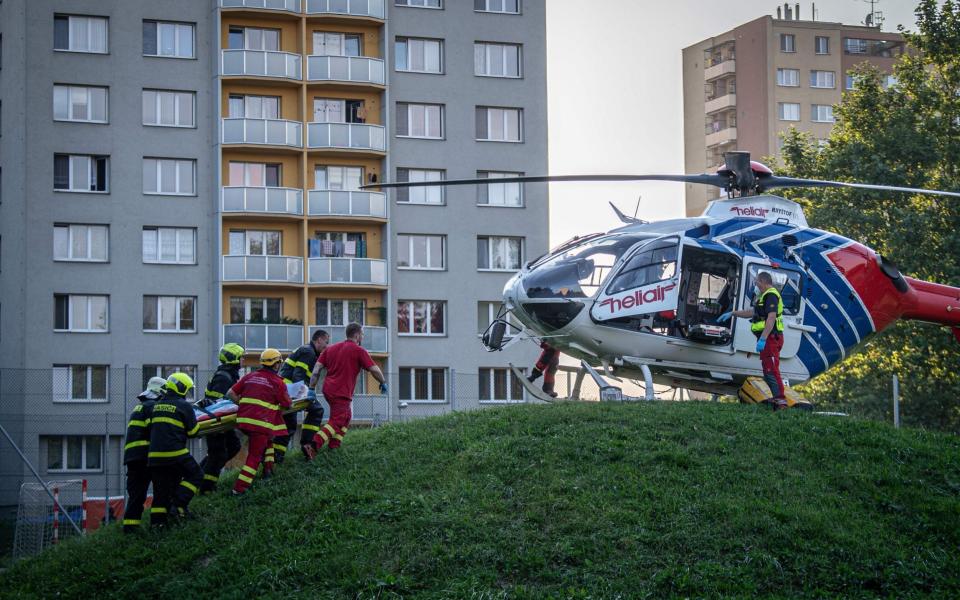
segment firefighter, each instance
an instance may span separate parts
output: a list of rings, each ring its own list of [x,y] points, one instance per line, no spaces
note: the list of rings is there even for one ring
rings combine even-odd
[[[766,271],[760,271],[756,276],[754,290],[755,304],[753,308],[724,313],[718,318],[718,322],[725,322],[732,316],[751,319],[751,330],[758,338],[756,349],[760,356],[764,379],[771,391],[772,396],[768,401],[774,410],[787,408],[784,386],[780,372],[780,352],[782,348],[784,327],[782,319],[783,311],[783,302],[779,290],[774,286],[772,275]]]
[[[317,361],[328,370],[323,383],[322,392],[330,407],[331,412],[329,420],[316,434],[312,443],[303,444],[302,449],[308,460],[313,459],[319,450],[326,443],[331,450],[339,447],[347,430],[352,414],[351,410],[352,398],[358,374],[363,370],[369,371],[380,384],[380,393],[387,394],[387,388],[385,378],[379,367],[374,363],[369,354],[361,345],[363,337],[362,326],[357,323],[350,323],[346,329],[346,340],[327,347]]]
[[[171,513],[176,517],[189,517],[188,506],[203,480],[203,471],[190,453],[187,446],[189,437],[195,436],[199,428],[192,405],[186,401],[186,397],[194,385],[192,379],[183,372],[175,372],[166,380],[162,397],[152,407],[148,459],[154,491],[154,499],[151,511],[151,525],[165,526]]]
[[[542,390],[550,396],[555,398],[558,394],[554,391],[555,383],[555,376],[559,366],[559,351],[543,340],[540,345],[541,353],[531,373],[528,377],[528,381],[534,383],[542,374],[544,378],[542,386]]]
[[[242,444],[235,430],[231,429],[224,432],[206,436],[207,455],[200,463],[204,473],[204,478],[200,488],[200,493],[210,493],[214,491],[220,474],[225,464],[239,452]],[[220,364],[207,385],[203,398],[196,403],[200,410],[205,410],[211,405],[223,399],[228,391],[239,379],[240,362],[244,352],[244,348],[235,343],[227,343],[220,350],[218,359]]]
[[[139,531],[143,511],[151,478],[147,461],[150,442],[150,429],[152,410],[155,403],[162,395],[165,380],[160,377],[152,377],[148,382],[145,390],[138,395],[139,404],[135,406],[130,416],[126,433],[124,452],[124,463],[126,467],[126,489],[128,497],[123,518],[123,533]]]
[[[277,349],[268,348],[262,352],[260,358],[261,368],[244,376],[227,392],[227,396],[239,406],[236,419],[237,427],[248,436],[248,451],[246,463],[241,469],[233,488],[233,495],[241,495],[250,487],[257,472],[258,467],[275,435],[286,433],[287,429],[283,417],[283,409],[290,407],[291,403],[286,386],[277,373],[282,357]],[[264,478],[269,477],[273,463],[264,462]]]
[[[288,356],[279,370],[279,374],[283,381],[288,384],[307,381],[310,377],[318,356],[323,352],[329,342],[329,334],[320,328],[312,334],[310,343],[303,345]],[[323,420],[324,412],[322,404],[315,397],[306,410],[301,432],[300,447],[311,442],[315,434],[319,430]],[[278,463],[282,461],[288,449],[290,438],[295,434],[297,426],[297,412],[285,414],[284,419],[287,426],[287,433],[274,439],[272,446]]]

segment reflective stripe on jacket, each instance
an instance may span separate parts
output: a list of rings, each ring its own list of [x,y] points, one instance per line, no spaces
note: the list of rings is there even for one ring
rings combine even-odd
[[[186,400],[167,392],[163,397],[153,405],[150,427],[150,440],[148,456],[148,463],[152,465],[171,462],[182,456],[189,454],[189,450],[187,446],[188,438],[194,436],[199,428],[193,408]]]
[[[777,299],[777,316],[774,331],[782,333],[784,329],[782,318],[784,307],[781,294],[775,287],[772,286],[763,292],[757,300],[755,307],[755,316],[751,323],[751,331],[757,335],[761,335],[765,327],[767,315],[761,313],[765,297],[769,294],[775,295]]]
[[[296,383],[302,381],[308,381],[314,366],[317,360],[317,354],[312,344],[308,343],[298,348],[286,358],[279,371],[279,375],[285,383]]]
[[[283,380],[270,369],[263,368],[245,375],[231,389],[239,398],[239,405],[236,422],[239,429],[247,432],[271,435],[283,435],[286,431],[286,425],[283,418],[283,409],[289,407],[291,403]]]
[[[152,409],[155,404],[155,400],[144,400],[135,406],[130,416],[126,433],[124,449],[124,464],[147,459],[148,450],[150,443]]]

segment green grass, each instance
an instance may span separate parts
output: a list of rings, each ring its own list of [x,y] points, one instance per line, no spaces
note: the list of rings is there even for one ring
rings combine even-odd
[[[349,433],[344,448],[306,464],[299,457],[287,462],[273,482],[257,482],[248,497],[235,499],[222,490],[193,504],[199,521],[170,531],[124,538],[116,527],[63,545],[0,575],[0,594],[19,597],[227,597],[633,598],[678,596],[959,597],[960,588],[960,440],[955,437],[847,419],[724,404],[662,403],[520,406],[461,414]]]

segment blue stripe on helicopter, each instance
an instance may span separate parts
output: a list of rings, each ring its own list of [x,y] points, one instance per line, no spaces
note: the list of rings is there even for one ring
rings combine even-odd
[[[824,363],[823,358],[805,334],[802,336],[797,356],[807,370],[811,379],[825,370],[830,366]]]
[[[819,244],[804,247],[800,249],[801,258],[810,266],[816,276],[833,294],[837,301],[841,304],[856,328],[861,340],[865,338],[874,332],[872,321],[869,315],[860,301],[856,298],[856,293],[842,275],[837,272],[833,264],[822,255],[824,249]],[[823,241],[831,246],[838,247],[848,241],[834,236]]]
[[[804,325],[816,327],[816,331],[808,334],[819,347],[820,350],[827,359],[829,364],[831,365],[841,360],[843,356],[843,352],[837,342],[828,330],[829,325],[825,323],[814,311],[806,310],[804,316]],[[812,365],[803,360],[809,371]],[[819,362],[823,361],[818,356]]]

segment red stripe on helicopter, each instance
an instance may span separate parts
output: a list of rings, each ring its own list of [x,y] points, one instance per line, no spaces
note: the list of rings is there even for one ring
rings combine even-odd
[[[877,332],[881,331],[902,315],[902,294],[896,290],[891,279],[882,272],[873,251],[859,243],[853,243],[830,252],[826,256],[833,264],[839,273],[851,286],[870,314]]]

